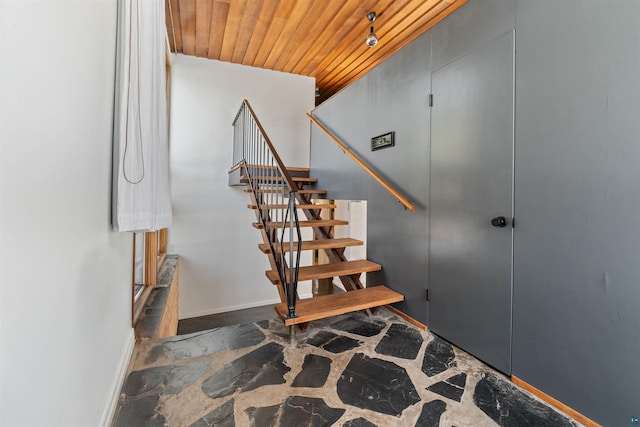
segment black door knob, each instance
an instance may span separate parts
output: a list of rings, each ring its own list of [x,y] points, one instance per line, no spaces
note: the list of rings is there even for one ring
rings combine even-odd
[[[491,220],[491,225],[495,227],[504,227],[507,225],[507,221],[505,217],[503,216],[498,216],[500,217],[496,217]]]

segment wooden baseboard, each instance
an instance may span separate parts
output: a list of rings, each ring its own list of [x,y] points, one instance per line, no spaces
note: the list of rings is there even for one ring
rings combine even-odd
[[[511,376],[512,382],[522,388],[564,413],[588,427],[602,427],[601,425],[593,421],[585,416],[562,403],[556,399],[522,380],[514,376]]]
[[[428,331],[428,327],[420,322],[414,319],[406,314],[395,308],[389,305],[386,305],[385,308],[390,311],[417,327],[423,330]]]

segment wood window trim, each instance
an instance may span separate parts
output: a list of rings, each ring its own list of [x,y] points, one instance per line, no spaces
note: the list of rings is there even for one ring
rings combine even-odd
[[[154,287],[158,282],[158,273],[166,257],[167,251],[167,246],[168,230],[165,228],[157,231],[147,232],[144,235],[145,242],[144,249],[144,289],[137,301],[135,298],[135,272],[132,277],[132,325],[134,328],[142,314],[145,304]],[[134,232],[133,243],[134,254],[133,259],[133,266],[135,270],[136,235]]]
[[[164,228],[157,232],[157,251],[156,255],[157,259],[157,271],[159,271],[166,257],[167,253],[167,245],[168,229]]]

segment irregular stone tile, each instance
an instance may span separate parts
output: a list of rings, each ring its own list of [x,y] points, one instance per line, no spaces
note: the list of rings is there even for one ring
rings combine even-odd
[[[329,325],[334,329],[343,331],[367,337],[371,337],[379,334],[386,325],[386,323],[380,320],[353,316],[349,317]]]
[[[537,426],[572,427],[578,425],[566,417],[525,393],[509,382],[499,378],[494,373],[485,373],[480,381],[476,385],[473,398],[475,404],[494,421],[500,425],[513,427],[526,426]]]
[[[411,360],[415,359],[423,342],[423,338],[419,331],[414,328],[402,324],[394,323],[389,328],[384,336],[375,349],[377,353]]]
[[[270,333],[267,337],[271,338],[271,334],[280,338],[287,342],[289,341],[289,328],[283,324],[281,320],[268,319],[254,323],[259,326],[266,331]],[[297,326],[295,329],[295,336],[299,338],[299,335],[303,334]]]
[[[301,372],[297,375],[292,384],[292,387],[309,387],[318,388],[323,386],[329,374],[332,361],[328,358],[321,356],[310,354],[305,356]]]
[[[360,417],[346,422],[341,426],[343,427],[376,427],[378,426],[374,424],[364,418]]]
[[[119,405],[114,416],[113,427],[147,426],[152,427],[159,426],[166,427],[166,420],[164,416],[156,412],[159,400],[159,394],[154,394],[149,396],[145,396],[140,398],[126,399]]]
[[[337,383],[337,394],[343,402],[357,407],[399,417],[406,408],[420,401],[418,394],[405,369],[391,362],[375,358],[371,358],[359,352],[351,360],[345,369]]]
[[[312,345],[320,348],[325,344],[339,336],[334,333],[326,331],[320,330],[306,339],[306,344]]]
[[[329,407],[322,398],[313,398],[298,396],[289,396],[282,404],[261,408],[250,407],[245,412],[249,415],[251,426],[261,427],[268,426],[299,426],[312,427],[329,426],[336,422],[344,413],[345,409]]]
[[[191,427],[235,427],[234,412],[234,399],[230,399],[228,402],[213,410],[189,426]]]
[[[264,385],[279,384],[285,383],[284,375],[291,369],[284,364],[283,347],[279,344],[271,342],[244,355],[226,365],[212,376],[204,380],[201,387],[203,392],[211,398],[216,398],[230,395],[237,391],[243,392],[253,390]]]
[[[130,372],[123,386],[123,399],[114,418],[114,425],[119,426],[147,425],[152,426],[164,426],[166,421],[163,415],[157,412],[158,403],[161,395],[180,393],[184,387],[194,383],[212,368],[207,360],[201,360],[180,365],[161,366]]]
[[[463,373],[453,376],[446,380],[448,383],[462,388],[465,388],[466,384],[466,380],[467,376],[466,373]]]
[[[450,344],[444,340],[436,336],[428,343],[426,348],[422,366],[422,371],[430,377],[445,371],[450,368],[457,366],[454,350]]]
[[[264,320],[256,323],[257,325],[266,330],[269,329],[270,323],[272,321],[268,320]]]
[[[150,350],[148,357],[145,359],[145,363],[152,363],[162,356],[175,360],[180,360],[214,353],[221,350],[232,350],[244,348],[258,344],[265,340],[266,336],[253,324],[242,324],[215,329],[200,333],[178,336],[164,340]]]
[[[419,418],[415,426],[418,427],[438,427],[440,423],[440,419],[442,415],[446,409],[446,403],[440,400],[435,400],[424,404]]]
[[[362,342],[343,336],[339,336],[327,343],[321,347],[332,353],[337,354],[350,350],[359,346],[363,343]]]
[[[460,401],[465,389],[466,379],[466,373],[462,373],[449,378],[447,380],[441,381],[427,388],[427,390],[431,391],[453,400],[460,402]]]
[[[352,349],[362,344],[361,342],[347,337],[335,334],[331,332],[321,330],[311,337],[306,340],[306,343],[326,350],[335,354],[341,353]]]
[[[177,394],[185,387],[195,382],[209,371],[212,368],[207,360],[200,360],[179,365],[174,365],[154,367],[132,372],[128,376],[123,387],[123,392],[126,398],[135,397],[145,394],[153,393],[158,395],[165,394]]]
[[[278,337],[287,342],[289,342],[289,334],[287,333],[273,331],[273,334]]]
[[[278,426],[277,421],[278,414],[281,407],[281,405],[275,405],[271,406],[258,408],[254,407],[250,407],[245,410],[250,419],[250,427]]]

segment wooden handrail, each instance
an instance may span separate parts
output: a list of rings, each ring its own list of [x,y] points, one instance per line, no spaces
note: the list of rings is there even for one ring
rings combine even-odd
[[[308,118],[321,129],[350,157],[388,191],[402,204],[411,212],[415,212],[415,206],[381,177],[370,167],[356,155],[343,143],[336,137],[324,126],[316,119],[311,114],[307,113]]]
[[[271,153],[274,158],[281,173],[288,185],[290,190],[293,192],[297,192],[299,189],[297,185],[293,180],[289,172],[279,156],[263,127],[261,124],[249,102],[245,99],[243,102],[248,108],[265,141],[268,146]]]

